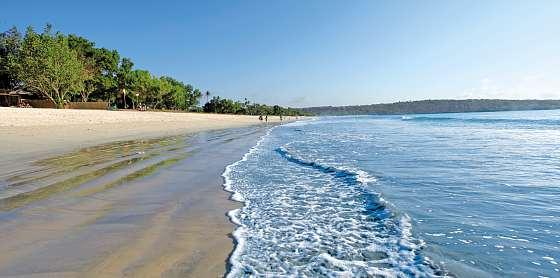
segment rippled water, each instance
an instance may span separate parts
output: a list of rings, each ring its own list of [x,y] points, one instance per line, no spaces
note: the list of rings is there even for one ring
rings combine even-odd
[[[225,173],[227,189],[234,192],[234,198],[246,202],[243,208],[229,213],[239,227],[234,234],[239,243],[231,258],[230,277],[248,276],[407,277],[559,277],[560,254],[560,111],[514,112],[391,116],[329,117],[281,126],[273,129],[240,161],[228,167]]]

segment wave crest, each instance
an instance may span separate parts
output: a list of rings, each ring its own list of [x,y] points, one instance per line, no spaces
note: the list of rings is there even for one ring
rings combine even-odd
[[[336,177],[349,179],[347,181],[365,185],[375,182],[377,179],[364,171],[347,167],[343,167],[339,166],[337,167],[326,165],[322,163],[305,159],[291,152],[285,147],[280,147],[274,150],[288,161],[304,166],[308,166],[326,173],[334,174]]]
[[[231,268],[226,277],[350,277],[435,277],[444,276],[443,272],[422,255],[423,241],[413,236],[411,220],[408,215],[395,213],[384,199],[368,185],[377,180],[362,170],[344,166],[334,166],[305,158],[287,144],[282,147],[272,148],[273,138],[265,143],[262,139],[239,161],[227,168],[225,173],[227,188],[245,202],[244,207],[230,212],[229,216],[238,227],[233,234],[238,244],[230,258]]]

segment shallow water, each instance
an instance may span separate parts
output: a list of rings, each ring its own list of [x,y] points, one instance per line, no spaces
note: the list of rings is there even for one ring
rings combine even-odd
[[[162,167],[184,158],[189,154],[183,150],[188,146],[185,136],[170,137],[145,140],[120,141],[82,149],[52,157],[37,160],[20,165],[14,170],[0,169],[0,210],[11,210],[65,192],[81,187],[79,195],[84,196],[96,193],[124,183],[129,180],[138,179],[149,174]]]
[[[223,213],[237,206],[221,188],[223,168],[238,159],[268,130],[267,126],[252,126],[243,128],[203,132],[182,136],[118,142],[82,149],[52,157],[37,157],[31,162],[25,159],[8,163],[0,163],[0,182],[3,186],[0,193],[0,237],[0,277],[220,277],[226,270],[226,260],[233,247],[229,234],[234,227]]]
[[[239,243],[231,259],[230,277],[268,275],[341,277],[345,275],[356,277],[431,277],[446,276],[469,277],[559,277],[560,250],[560,111],[539,111],[454,114],[392,116],[330,117],[285,125],[274,129],[240,161],[228,167],[225,173],[227,189],[234,192],[234,198],[246,202],[242,209],[230,212],[232,219],[241,226],[234,232]]]

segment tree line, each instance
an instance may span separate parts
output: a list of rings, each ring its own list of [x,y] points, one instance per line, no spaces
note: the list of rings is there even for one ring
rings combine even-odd
[[[121,108],[132,108],[140,105],[154,109],[166,109],[190,111],[201,111],[217,113],[288,115],[298,115],[298,110],[276,106],[269,106],[214,97],[203,108],[198,105],[203,94],[207,98],[212,94],[208,91],[203,93],[200,89],[168,76],[157,76],[146,70],[135,69],[132,60],[121,56],[118,51],[96,46],[94,42],[77,35],[54,32],[51,25],[47,24],[41,33],[36,32],[32,27],[28,27],[24,36],[14,27],[0,34],[0,88],[11,90],[22,89],[50,100],[61,109],[67,101],[105,101]]]
[[[560,100],[510,100],[488,99],[468,99],[466,100],[433,100],[411,101],[400,102],[381,104],[346,106],[329,106],[302,108],[302,111],[318,115],[365,115],[369,114],[374,115],[409,114],[448,113],[477,112],[511,111],[522,110],[543,110],[560,109]]]
[[[219,96],[215,96],[206,103],[203,107],[204,112],[215,113],[241,114],[252,115],[277,115],[292,116],[309,115],[309,113],[305,113],[298,109],[291,108],[287,108],[276,105],[272,106],[249,102],[246,98],[243,102],[239,101],[234,101],[229,99],[221,98]]]

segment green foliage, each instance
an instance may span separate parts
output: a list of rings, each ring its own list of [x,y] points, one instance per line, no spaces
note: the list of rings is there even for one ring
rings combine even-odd
[[[7,31],[0,34],[0,88],[12,89],[16,87],[18,84],[17,76],[11,71],[9,65],[8,60],[10,56],[12,57],[17,55],[21,46],[22,40],[21,34],[16,27],[13,27]]]
[[[229,99],[221,98],[219,96],[215,96],[209,101],[204,105],[204,112],[217,113],[237,114],[241,111],[241,107],[239,103]]]
[[[192,110],[192,107],[196,105],[200,96],[199,90],[193,89],[192,85],[184,83],[170,77],[165,76],[159,77],[154,76],[145,70],[134,70],[129,73],[130,79],[130,83],[128,87],[130,97],[137,103],[145,105],[151,108],[155,108],[183,110]]]
[[[89,100],[91,95],[94,99],[101,100],[111,100],[114,95],[117,91],[118,85],[117,72],[119,68],[119,61],[120,57],[117,51],[103,48],[96,48],[95,43],[81,37],[72,34],[68,36],[68,43],[70,48],[76,51],[80,60],[85,67],[87,77],[84,83],[84,89],[80,91],[81,99],[85,102]],[[126,67],[130,62],[130,69],[133,64],[128,59]]]
[[[129,58],[122,58],[118,66],[116,74],[117,80],[117,84],[118,92],[122,94],[126,94],[126,90],[128,89],[130,90],[133,85],[135,81],[133,74],[133,70],[132,69],[134,64],[133,63]]]
[[[441,113],[485,112],[502,111],[529,110],[539,110],[560,109],[560,100],[509,100],[487,99],[469,99],[465,100],[433,100],[411,101],[382,104],[363,105],[353,106],[341,106],[337,107],[329,106],[302,108],[301,110],[307,113],[318,115],[368,115],[366,114],[379,115],[412,114]]]
[[[79,93],[83,102],[87,102],[90,95],[96,89],[101,70],[95,60],[95,56],[96,50],[93,43],[84,38],[73,35],[68,35],[68,43],[69,47],[77,53],[78,57],[84,66],[86,75],[83,88]]]
[[[126,87],[132,95],[134,95],[136,102],[146,102],[153,88],[153,77],[148,71],[144,70],[134,70],[126,74],[128,82],[129,82]]]
[[[282,107],[277,105],[273,106],[269,106],[250,102],[246,99],[242,102],[238,101],[234,101],[229,99],[221,98],[219,96],[215,96],[205,104],[203,108],[205,112],[212,113],[242,114],[253,115],[261,115],[296,116],[301,116],[306,114],[297,109],[289,108]]]
[[[158,78],[154,77],[152,82],[153,88],[153,93],[149,95],[151,96],[150,101],[152,107],[157,109],[164,108],[163,104],[165,99],[169,97],[170,93],[171,93],[172,87],[171,83],[164,78],[162,77],[158,79]]]
[[[119,53],[115,50],[109,50],[105,48],[95,48],[94,58],[95,62],[100,70],[96,76],[96,89],[92,95],[95,99],[101,100],[114,101],[116,94],[118,90],[118,83],[117,74],[119,67],[119,63],[120,57]]]
[[[51,32],[51,28],[48,24],[42,34],[37,34],[32,28],[28,28],[20,49],[17,54],[8,56],[8,63],[11,70],[26,89],[42,94],[53,101],[59,107],[63,107],[64,103],[68,96],[84,90],[84,82],[88,77],[86,69],[84,65],[80,60],[76,51],[69,47],[68,38],[58,33],[54,34]]]
[[[135,69],[131,59],[122,57],[117,51],[96,47],[94,42],[82,37],[71,34],[66,36],[60,33],[53,34],[51,25],[47,25],[42,35],[35,32],[29,27],[23,39],[15,27],[0,34],[0,88],[13,89],[17,87],[42,95],[62,107],[65,101],[74,100],[89,101],[102,100],[112,102],[123,108],[129,108],[140,105],[155,109],[169,109],[186,111],[258,115],[302,115],[299,110],[277,106],[270,106],[252,103],[246,99],[242,102],[214,96],[210,101],[211,92],[199,89],[168,76],[158,77],[145,70]],[[198,106],[200,99],[204,96],[206,100],[204,107]]]
[[[170,97],[167,98],[166,107],[183,110],[191,110],[197,103],[200,96],[200,90],[194,89],[192,85],[181,82],[170,77],[164,77],[160,78],[171,84]]]

